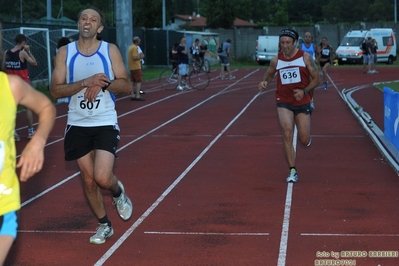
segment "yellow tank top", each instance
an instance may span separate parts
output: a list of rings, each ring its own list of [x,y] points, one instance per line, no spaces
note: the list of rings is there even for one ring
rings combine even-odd
[[[132,56],[137,56],[139,55],[138,50],[138,46],[137,46],[133,44],[128,48],[128,66],[129,70],[136,70],[141,69],[141,64],[140,60],[133,60]]]
[[[20,194],[19,181],[15,170],[16,164],[16,152],[14,138],[13,133],[14,135],[17,106],[11,90],[7,75],[3,72],[0,72],[0,118],[1,116],[0,123],[0,216],[11,211],[20,209]]]

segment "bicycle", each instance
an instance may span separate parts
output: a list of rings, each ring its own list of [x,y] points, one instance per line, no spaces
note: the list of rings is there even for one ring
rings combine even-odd
[[[176,88],[178,84],[178,80],[177,67],[171,70],[170,68],[166,69],[160,73],[159,81],[161,86],[165,89],[168,90],[176,89]]]
[[[201,59],[199,65],[197,62],[198,66],[198,69],[200,69],[200,71],[204,71],[205,72],[210,73],[211,65],[210,66],[210,61],[207,59],[203,58]]]
[[[209,85],[210,79],[208,73],[200,70],[198,66],[194,63],[190,64],[191,68],[189,73],[188,78],[189,85],[193,88],[197,90],[203,90]],[[166,69],[161,72],[159,79],[160,85],[167,90],[177,89],[178,83],[178,79],[177,68],[172,69],[174,70]],[[188,84],[184,84],[184,80],[182,80],[183,86]]]

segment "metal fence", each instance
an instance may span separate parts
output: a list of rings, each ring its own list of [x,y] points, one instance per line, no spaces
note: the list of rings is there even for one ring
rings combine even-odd
[[[48,82],[51,78],[53,61],[56,52],[56,48],[58,41],[61,37],[66,37],[74,39],[78,39],[78,30],[70,29],[60,29],[50,30],[46,28],[39,28],[19,27],[21,28],[6,29],[2,30],[2,47],[4,51],[12,48],[16,45],[14,40],[17,34],[24,34],[27,39],[27,43],[38,64],[36,67],[30,66],[28,63],[28,68],[30,79],[33,84],[42,83],[48,86]]]
[[[245,58],[249,59],[254,57],[256,40],[259,35],[277,35],[284,26],[266,27],[262,29],[215,29],[213,34],[207,31],[203,32],[193,32],[156,29],[133,28],[133,36],[139,36],[142,40],[140,45],[145,55],[145,66],[163,66],[170,65],[169,53],[174,43],[178,42],[182,36],[186,36],[188,41],[194,38],[204,39],[211,36],[219,41],[232,40],[232,54],[233,58]],[[65,28],[60,29],[34,28],[20,27],[22,28],[2,29],[3,41],[3,50],[11,49],[14,45],[14,38],[19,33],[24,33],[27,37],[31,50],[38,62],[38,67],[29,67],[31,81],[43,81],[47,82],[51,77],[53,56],[55,56],[56,48],[59,38],[64,37],[68,37],[74,39],[78,39],[78,30]],[[395,31],[399,30],[399,25],[391,23],[364,23],[357,25],[319,25],[304,27],[294,27],[302,37],[306,31],[311,32],[317,43],[324,36],[328,37],[329,42],[335,49],[346,32],[350,30],[377,28],[391,28]],[[103,39],[111,43],[116,43],[116,28],[106,28],[101,34]],[[126,43],[131,44],[133,40],[124,40]],[[123,59],[128,55],[122,54]],[[212,62],[217,63],[214,59]]]

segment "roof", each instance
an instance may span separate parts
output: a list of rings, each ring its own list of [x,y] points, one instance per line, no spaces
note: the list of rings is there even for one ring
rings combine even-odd
[[[182,15],[178,14],[173,17],[186,21],[190,27],[206,27],[206,18],[201,16],[193,15]],[[258,25],[238,18],[235,18],[233,26],[236,27],[254,27]]]

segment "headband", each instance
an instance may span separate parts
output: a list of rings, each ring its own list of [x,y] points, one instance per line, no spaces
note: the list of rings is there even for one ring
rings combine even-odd
[[[298,34],[295,30],[289,29],[284,29],[280,32],[279,37],[286,36],[293,38],[294,40],[298,40]]]

